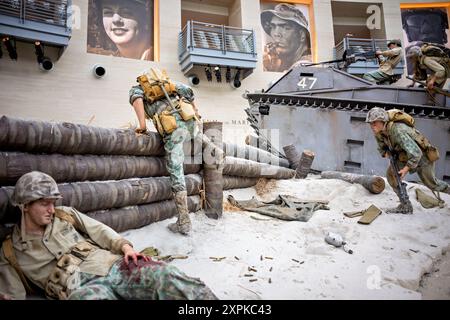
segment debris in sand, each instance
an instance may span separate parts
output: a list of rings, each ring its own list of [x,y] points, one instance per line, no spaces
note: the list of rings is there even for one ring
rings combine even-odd
[[[276,188],[276,184],[277,184],[276,180],[272,179],[260,178],[255,186],[256,194],[261,197],[267,195],[268,193]]]
[[[209,259],[213,260],[215,262],[219,262],[227,258],[225,257],[209,257]]]
[[[166,256],[156,256],[155,258],[160,261],[170,262],[176,259],[186,259],[189,257],[186,255],[168,255]]]

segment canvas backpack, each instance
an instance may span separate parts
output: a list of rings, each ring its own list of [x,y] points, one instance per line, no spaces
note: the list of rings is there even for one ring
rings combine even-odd
[[[403,111],[396,109],[392,109],[387,111],[388,117],[389,119],[387,123],[387,127],[388,133],[392,127],[394,123],[399,122],[403,123],[414,129],[414,133],[413,137],[416,142],[425,154],[430,161],[433,162],[439,159],[439,152],[437,148],[431,144],[427,138],[420,132],[415,128],[415,119],[410,115]]]

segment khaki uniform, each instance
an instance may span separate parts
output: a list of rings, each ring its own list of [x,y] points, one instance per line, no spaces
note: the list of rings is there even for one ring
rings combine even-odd
[[[395,47],[395,48],[384,51],[380,54],[388,59],[381,63],[380,66],[379,70],[386,74],[391,76],[394,74],[393,71],[394,69],[401,60],[402,58],[402,48],[400,47]]]
[[[52,223],[46,227],[43,237],[26,234],[16,225],[12,234],[13,247],[19,265],[28,279],[40,288],[45,289],[49,277],[56,266],[57,260],[70,251],[73,246],[87,239],[68,222],[55,217]],[[107,275],[114,263],[122,257],[122,245],[130,243],[109,227],[69,207],[57,207],[74,217],[82,232],[96,243],[96,250],[91,251],[89,255],[79,266],[80,272],[101,276]],[[26,294],[25,289],[17,273],[5,258],[3,251],[0,251],[0,293],[9,295],[14,299],[25,299]]]
[[[384,51],[381,54],[382,56],[387,58],[385,61],[381,62],[378,70],[374,71],[364,74],[364,79],[368,80],[372,82],[380,82],[388,80],[394,73],[394,69],[397,65],[402,59],[402,47],[395,47],[395,48]]]
[[[432,71],[432,73],[436,75],[436,82],[435,82],[437,86],[442,88],[445,83],[446,79],[450,77],[450,71],[448,67],[446,69],[446,63],[445,58],[439,57],[433,57],[422,55],[419,61],[419,68],[424,69],[428,69]]]
[[[60,207],[56,208],[74,217],[77,229],[69,222],[55,216],[53,222],[47,226],[43,236],[33,236],[25,233],[16,225],[12,235],[14,251],[18,263],[26,277],[36,285],[43,289],[50,284],[50,288],[55,288],[53,279],[60,269],[56,268],[64,258],[66,254],[73,252],[73,247],[80,247],[87,239],[93,247],[81,260],[74,277],[68,278],[62,295],[57,296],[61,299],[104,300],[127,299],[176,299],[203,300],[217,299],[213,292],[199,279],[188,276],[173,266],[151,260],[146,262],[140,259],[136,267],[132,261],[128,265],[123,261],[122,246],[131,243],[122,237],[109,227],[69,207]],[[0,293],[9,295],[14,299],[25,299],[26,295],[25,289],[16,271],[5,258],[3,249],[0,254]],[[56,278],[60,285],[65,274]]]

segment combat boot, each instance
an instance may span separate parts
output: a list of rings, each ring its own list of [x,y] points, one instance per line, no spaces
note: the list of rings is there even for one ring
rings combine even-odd
[[[168,225],[169,230],[175,233],[180,233],[184,235],[188,235],[191,230],[191,222],[189,217],[189,213],[187,199],[187,191],[181,191],[174,193],[174,199],[178,214],[178,218],[176,222]]]
[[[448,187],[443,191],[443,193],[450,194],[450,185],[446,186]]]
[[[391,208],[386,210],[386,213],[390,213],[407,214],[412,214],[413,212],[413,208],[411,203],[409,200],[406,202],[400,203],[400,205],[395,208]]]

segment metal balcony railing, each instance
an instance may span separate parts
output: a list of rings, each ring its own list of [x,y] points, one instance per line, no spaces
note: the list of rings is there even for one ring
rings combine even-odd
[[[184,51],[188,50],[191,48],[198,48],[215,50],[219,50],[224,53],[229,52],[235,52],[256,55],[253,30],[241,29],[227,26],[210,24],[193,21],[189,21],[180,34],[180,49],[179,54],[182,55]]]
[[[361,53],[371,51],[380,50],[382,51],[387,50],[387,39],[373,39],[351,38],[346,37],[335,46],[335,58],[337,59],[341,58],[345,50],[352,49],[352,52],[357,53]]]
[[[67,46],[71,36],[70,14],[71,0],[0,0],[0,36],[9,36],[24,41],[29,42],[40,41],[45,44],[50,44],[59,47],[63,47]]]
[[[353,54],[361,53],[378,50],[383,51],[387,50],[387,44],[388,40],[384,39],[374,39],[352,38],[346,37],[334,47],[334,53],[335,59],[339,59],[343,57],[344,51],[350,49]],[[376,59],[365,62],[357,61],[356,63],[350,64],[347,71],[352,74],[356,74],[363,73],[374,70],[378,68],[378,63]],[[403,66],[404,62],[402,60],[394,70],[394,74],[403,74]]]
[[[221,25],[210,24],[194,21],[189,21],[179,35],[179,44],[178,49],[179,59],[183,72],[187,73],[194,65],[214,65],[238,68],[244,71],[242,76],[246,77],[256,66],[256,59],[255,38],[253,30],[244,29]]]
[[[0,0],[0,14],[18,18],[22,21],[27,20],[59,26],[67,27],[69,0],[44,0],[46,1],[38,0]]]

